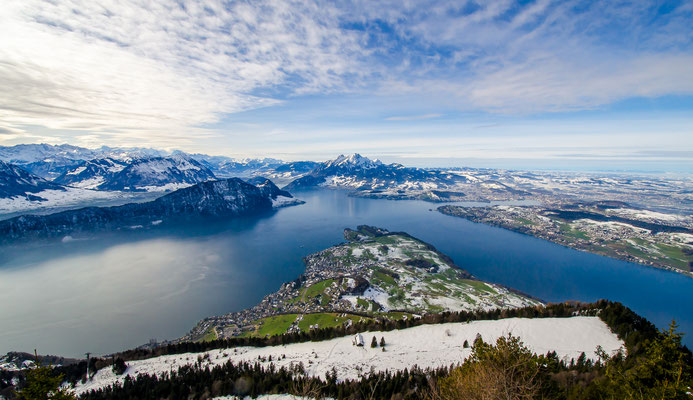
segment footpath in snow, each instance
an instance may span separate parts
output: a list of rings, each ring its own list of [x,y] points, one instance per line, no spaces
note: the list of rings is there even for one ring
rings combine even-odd
[[[259,362],[266,367],[272,363],[281,368],[303,363],[307,375],[323,377],[334,368],[339,380],[354,379],[370,371],[399,370],[410,368],[415,365],[421,368],[434,368],[463,362],[471,354],[471,349],[462,347],[465,340],[471,345],[478,333],[487,342],[495,342],[497,338],[510,333],[521,338],[525,345],[539,355],[554,350],[562,360],[577,359],[583,351],[589,359],[596,360],[596,350],[599,345],[608,353],[615,352],[625,344],[597,317],[578,316],[569,318],[539,318],[535,319],[515,318],[487,321],[474,321],[467,323],[452,323],[420,326],[407,329],[384,332],[362,332],[366,346],[353,346],[351,336],[343,337],[319,342],[309,342],[267,347],[243,347],[211,350],[207,352],[170,355],[143,360],[127,362],[128,368],[123,376],[116,376],[109,367],[98,371],[92,380],[75,388],[77,394],[93,389],[101,388],[123,380],[126,375],[135,377],[139,374],[160,374],[174,370],[184,365],[193,365],[201,358],[203,367],[223,364],[230,360],[234,362]],[[369,347],[373,336],[380,342],[381,336],[386,341],[385,350]]]

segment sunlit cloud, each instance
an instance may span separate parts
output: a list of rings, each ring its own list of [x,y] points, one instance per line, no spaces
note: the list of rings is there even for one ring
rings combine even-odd
[[[690,34],[693,6],[689,1],[664,5],[653,1],[631,2],[621,1],[599,2],[538,0],[527,3],[508,0],[480,3],[472,1],[287,1],[163,1],[9,0],[0,11],[0,143],[9,144],[24,141],[68,142],[92,147],[104,144],[188,149],[192,151],[261,153],[276,147],[296,155],[318,143],[330,148],[340,146],[358,130],[378,130],[378,123],[403,122],[381,142],[363,138],[358,146],[369,148],[380,142],[384,153],[406,135],[405,121],[432,127],[421,134],[437,136],[428,142],[445,146],[445,140],[468,141],[472,131],[492,143],[500,132],[439,127],[438,121],[459,119],[469,126],[497,123],[482,116],[497,115],[529,120],[552,114],[601,110],[623,100],[693,95],[693,38]],[[593,136],[576,139],[598,146]],[[555,139],[570,146],[567,135]],[[300,124],[291,124],[297,115],[303,116]],[[319,97],[302,108],[303,100]],[[353,100],[342,109],[345,96]],[[326,119],[335,115],[339,122]]]
[[[394,116],[385,118],[385,120],[390,121],[406,121],[423,120],[427,119],[438,118],[442,116],[442,114],[436,113],[431,113],[427,114],[420,115],[404,116]]]

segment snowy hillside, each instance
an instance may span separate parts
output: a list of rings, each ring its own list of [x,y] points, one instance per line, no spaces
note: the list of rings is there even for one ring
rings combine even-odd
[[[214,173],[193,159],[183,154],[177,154],[169,157],[143,157],[125,161],[113,158],[101,158],[84,161],[57,177],[54,182],[64,185],[75,187],[111,191],[169,191],[185,187],[202,182],[215,179]]]
[[[310,172],[286,185],[287,190],[316,187],[338,188],[355,190],[354,194],[366,197],[377,197],[398,199],[411,198],[418,198],[430,200],[451,200],[464,198],[465,194],[452,192],[448,190],[458,183],[462,183],[467,181],[466,177],[448,173],[417,168],[409,168],[399,164],[384,164],[378,160],[372,160],[359,154],[353,154],[348,156],[340,155],[335,159],[319,164]]]
[[[12,146],[0,146],[0,160],[17,164],[32,173],[46,179],[53,179],[76,167],[84,161],[101,158],[111,158],[127,162],[138,158],[162,156],[169,153],[160,150],[139,148],[114,148],[103,146],[97,149],[91,149],[64,144],[60,145],[38,144],[23,144]]]
[[[150,199],[157,195],[144,193],[140,194],[124,192],[112,192],[92,190],[78,188],[67,187],[63,188],[48,189],[26,196],[17,196],[5,198],[0,198],[0,216],[4,217],[16,215],[22,213],[39,213],[43,214],[48,213],[83,207],[86,205],[92,206],[99,205],[118,205]]]
[[[168,157],[157,157],[137,159],[111,175],[104,176],[104,181],[96,187],[100,190],[117,190],[150,191],[173,190],[203,182],[216,179],[212,172],[193,159],[183,155],[180,154]]]
[[[41,201],[46,200],[37,194],[45,190],[65,191],[60,185],[54,184],[34,175],[15,165],[0,161],[0,199],[10,199],[19,197],[31,201]]]
[[[122,171],[126,167],[127,163],[111,158],[99,158],[85,161],[83,161],[75,167],[68,170],[53,181],[54,182],[62,185],[90,189],[97,189],[102,185],[113,178],[116,174]]]
[[[162,374],[185,365],[192,365],[202,359],[202,367],[210,367],[232,361],[260,362],[265,367],[272,365],[288,367],[302,362],[308,375],[323,377],[334,368],[339,380],[354,379],[373,370],[377,371],[406,369],[416,365],[422,368],[433,368],[460,363],[471,354],[471,348],[463,348],[464,341],[473,342],[478,333],[485,342],[494,342],[498,337],[512,334],[519,337],[533,351],[539,354],[555,351],[561,360],[577,359],[583,351],[588,359],[596,360],[596,350],[599,345],[608,353],[613,353],[625,344],[597,317],[578,317],[566,318],[545,318],[531,319],[513,318],[489,321],[427,325],[385,332],[366,332],[361,334],[368,344],[373,336],[385,339],[385,349],[352,345],[352,337],[345,337],[319,342],[309,342],[267,347],[241,347],[234,349],[219,349],[206,352],[163,356],[144,360],[128,362],[128,368],[123,376],[116,376],[110,367],[97,372],[93,380],[76,386],[76,394],[110,385],[117,381],[121,383],[126,375],[133,376],[140,374]]]

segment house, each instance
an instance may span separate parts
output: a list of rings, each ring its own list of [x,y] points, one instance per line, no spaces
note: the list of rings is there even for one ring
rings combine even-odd
[[[365,343],[365,342],[362,335],[358,333],[352,338],[352,344],[355,346],[359,346],[363,347]]]

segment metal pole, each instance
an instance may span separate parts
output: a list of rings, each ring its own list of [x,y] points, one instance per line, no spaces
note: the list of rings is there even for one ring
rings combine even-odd
[[[87,358],[87,362],[86,377],[87,382],[90,378],[89,377],[89,367],[90,355],[91,353],[89,352],[85,353],[85,354]]]

